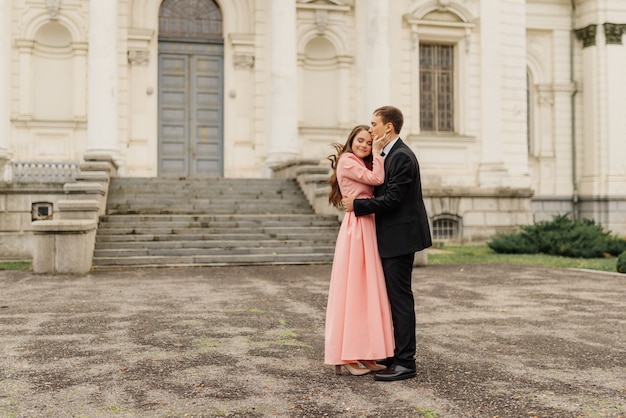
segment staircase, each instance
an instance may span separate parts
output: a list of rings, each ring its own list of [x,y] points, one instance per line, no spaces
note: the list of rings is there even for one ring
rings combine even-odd
[[[339,224],[337,216],[315,214],[296,181],[291,179],[237,179],[215,178],[193,179],[133,178],[113,177],[109,186],[106,215],[101,217],[96,238],[93,266],[97,269],[107,268],[159,266],[182,266],[331,263]]]

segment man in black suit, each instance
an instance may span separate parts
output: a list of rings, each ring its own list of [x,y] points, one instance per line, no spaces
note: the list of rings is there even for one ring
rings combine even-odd
[[[385,179],[383,184],[375,188],[375,197],[367,199],[355,199],[351,196],[345,196],[341,202],[347,211],[354,210],[356,217],[375,213],[378,247],[381,258],[392,315],[395,343],[394,357],[384,361],[388,367],[384,370],[376,373],[374,379],[381,381],[394,381],[416,377],[415,353],[416,349],[416,326],[414,300],[411,285],[412,271],[415,253],[432,245],[430,229],[422,194],[419,165],[415,155],[409,147],[400,139],[399,134],[403,124],[403,116],[400,110],[391,106],[377,108],[373,113],[370,132],[375,139],[374,146],[382,147],[384,159]]]

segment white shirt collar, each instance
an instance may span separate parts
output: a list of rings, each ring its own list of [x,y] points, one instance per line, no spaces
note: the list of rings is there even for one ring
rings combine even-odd
[[[385,153],[385,156],[389,153],[392,148],[400,137],[398,135],[397,137],[385,146],[381,151]]]

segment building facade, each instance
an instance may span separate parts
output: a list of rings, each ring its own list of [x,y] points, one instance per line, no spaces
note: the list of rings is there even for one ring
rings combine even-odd
[[[418,155],[436,239],[481,240],[510,227],[568,212],[594,219],[616,233],[626,234],[626,54],[622,33],[626,30],[626,2],[622,0],[3,0],[0,5],[0,162],[4,184],[17,183],[25,169],[40,164],[75,164],[88,152],[112,155],[122,176],[163,177],[176,176],[271,177],[273,168],[289,160],[325,158],[332,150],[330,143],[343,141],[354,124],[368,123],[374,108],[390,103],[404,110],[405,125],[400,134]]]

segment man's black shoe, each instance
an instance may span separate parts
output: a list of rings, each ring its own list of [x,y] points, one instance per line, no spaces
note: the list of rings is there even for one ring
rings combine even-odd
[[[400,365],[395,364],[382,371],[378,372],[374,374],[374,380],[379,381],[395,381],[413,378],[416,377],[416,370],[405,367]]]

